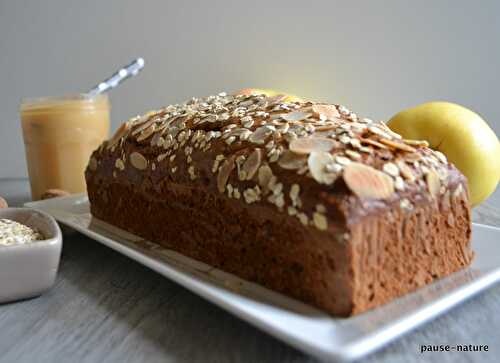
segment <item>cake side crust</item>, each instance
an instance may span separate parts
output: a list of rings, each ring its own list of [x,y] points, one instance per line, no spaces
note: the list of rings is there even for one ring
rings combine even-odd
[[[352,312],[352,270],[349,245],[315,229],[305,230],[299,221],[285,215],[279,216],[268,206],[255,206],[249,208],[232,199],[211,194],[195,188],[178,185],[167,184],[162,187],[162,198],[151,197],[151,193],[143,193],[124,183],[90,183],[88,189],[92,216],[187,256],[312,305],[338,316],[349,316]]]
[[[352,242],[354,260],[353,264],[355,273],[354,282],[355,290],[353,296],[353,313],[357,314],[383,304],[470,265],[474,255],[470,246],[471,226],[471,218],[467,192],[463,183],[458,183],[453,190],[448,190],[431,203],[424,203],[409,210],[390,210],[376,217],[371,216],[355,224],[351,229]]]
[[[307,230],[295,219],[276,215],[272,209],[264,205],[253,205],[251,209],[232,199],[187,186],[168,183],[160,186],[161,194],[154,190],[142,192],[125,183],[92,180],[89,184],[89,196],[93,216],[170,249],[317,307],[336,316],[348,316],[366,311],[412,291],[423,285],[470,265],[472,258],[469,241],[471,231],[467,195],[461,184],[434,203],[421,205],[410,211],[397,209],[361,220],[337,230],[336,235],[348,235],[349,239],[333,238],[334,234],[311,228]]]

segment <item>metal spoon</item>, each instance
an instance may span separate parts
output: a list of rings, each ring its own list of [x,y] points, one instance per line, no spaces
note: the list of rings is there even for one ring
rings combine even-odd
[[[106,92],[111,89],[114,88],[126,79],[136,75],[143,68],[145,63],[143,58],[138,58],[128,65],[122,68],[111,76],[111,77],[103,81],[90,90],[87,94],[92,97],[102,93]]]

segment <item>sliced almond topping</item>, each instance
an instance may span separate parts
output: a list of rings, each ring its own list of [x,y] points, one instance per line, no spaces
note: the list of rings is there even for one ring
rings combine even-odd
[[[289,150],[285,150],[281,156],[278,161],[278,165],[284,169],[289,170],[294,170],[299,169],[305,165],[306,163],[306,158],[304,155],[300,155],[293,152]]]
[[[276,104],[280,103],[286,99],[289,96],[280,94],[278,95],[272,96],[267,98],[267,99],[269,106],[272,106]]]
[[[134,136],[140,133],[144,130],[148,128],[153,124],[155,123],[156,119],[155,117],[150,117],[152,118],[147,117],[149,118],[143,123],[138,126],[132,131],[132,135]],[[136,125],[138,125],[137,123]]]
[[[155,111],[150,111],[140,116],[137,116],[132,119],[133,121],[133,126],[137,126],[142,125],[151,119],[149,118],[155,114]]]
[[[235,156],[233,155],[224,161],[219,170],[219,172],[217,178],[217,186],[220,193],[224,193],[225,192],[226,184],[228,180],[231,173],[235,167]]]
[[[123,123],[117,130],[110,140],[109,139],[108,148],[114,147],[113,146],[124,136],[125,136],[130,129],[132,124],[130,121]]]
[[[419,140],[403,139],[402,141],[407,144],[410,145],[418,147],[429,147],[429,143],[425,140]]]
[[[264,144],[266,140],[275,130],[274,126],[269,126],[265,125],[258,128],[249,136],[249,141],[253,143],[260,144]]]
[[[409,152],[416,152],[416,149],[404,143],[392,140],[390,140],[385,138],[381,138],[380,141],[382,143],[389,146],[393,147],[393,148]]]
[[[259,168],[262,160],[262,149],[256,148],[250,155],[243,164],[242,169],[243,172],[246,177],[246,180],[250,180],[252,179]]]
[[[165,123],[162,124],[158,125],[157,124],[156,132],[162,134],[164,130],[166,130],[167,129],[169,125]]]
[[[156,129],[155,124],[153,124],[141,132],[139,136],[136,138],[137,142],[140,142],[147,139],[148,138],[154,133]]]
[[[353,191],[359,198],[365,198],[384,199],[390,197],[394,192],[394,183],[392,178],[386,174],[369,166],[357,162],[353,162],[346,166],[343,173],[343,178],[346,184],[352,192]]]
[[[218,116],[214,115],[211,114],[207,116],[202,119],[203,122],[213,123],[217,122],[217,117]]]
[[[418,153],[412,153],[410,154],[406,154],[404,157],[405,161],[412,163],[413,162],[417,162],[421,160],[422,158],[422,156]]]
[[[282,115],[281,117],[285,120],[291,122],[301,121],[308,118],[308,117],[312,116],[312,114],[307,112],[298,111],[294,111],[294,112],[287,113]]]
[[[357,152],[352,150],[346,149],[345,152],[345,154],[353,159],[358,160],[360,160],[362,155]]]
[[[327,119],[332,120],[333,120],[340,117],[340,114],[335,106],[331,105],[312,105],[312,110],[315,116],[319,117],[323,114]]]
[[[402,139],[402,136],[399,134],[393,131],[389,128],[385,122],[381,122],[376,125],[386,132],[393,137],[397,139]]]
[[[253,105],[254,103],[254,99],[248,99],[239,103],[239,106],[244,107],[248,107]],[[256,95],[258,94],[253,94]]]
[[[411,168],[407,165],[405,161],[401,160],[398,160],[396,163],[400,171],[402,176],[406,179],[411,182],[414,182],[415,180],[415,176]]]
[[[335,161],[333,157],[330,153],[324,152],[312,152],[308,158],[308,166],[312,176],[318,183],[327,184],[332,184],[338,176],[334,173],[330,173],[327,169],[327,165],[331,164]]]
[[[333,124],[328,124],[330,125],[316,126],[315,129],[318,132],[323,132],[332,130],[336,128],[337,126]]]
[[[367,128],[372,133],[380,136],[387,139],[390,139],[391,137],[390,135],[376,125],[374,125]]]
[[[362,138],[360,139],[361,143],[369,144],[370,145],[375,146],[382,149],[387,149],[389,148],[385,145],[381,143],[374,140],[365,138]]]
[[[141,153],[137,152],[132,152],[129,157],[132,166],[137,169],[140,170],[144,170],[146,169],[148,165],[148,161],[147,160]]]
[[[436,173],[434,169],[430,169],[428,173],[427,173],[425,177],[427,185],[427,186],[432,197],[436,198],[439,194],[440,186],[440,182],[438,174]]]
[[[291,151],[297,154],[302,154],[306,155],[312,152],[328,152],[334,148],[338,147],[338,143],[334,140],[330,138],[320,137],[308,137],[304,138],[299,138],[292,141],[289,146]]]

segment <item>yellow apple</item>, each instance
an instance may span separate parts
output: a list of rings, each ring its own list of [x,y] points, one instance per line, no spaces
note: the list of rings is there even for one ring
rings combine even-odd
[[[235,94],[249,95],[254,94],[263,94],[267,96],[286,95],[287,95],[287,97],[284,101],[291,102],[304,102],[304,100],[294,95],[289,94],[284,92],[277,91],[269,89],[247,88],[235,92]]]
[[[409,139],[422,139],[428,141],[431,148],[441,151],[467,178],[469,187],[472,206],[476,206],[488,197],[495,190],[500,177],[500,143],[494,132],[478,114],[466,108],[456,104],[445,102],[429,102],[398,113],[389,120],[388,126],[394,131]]]

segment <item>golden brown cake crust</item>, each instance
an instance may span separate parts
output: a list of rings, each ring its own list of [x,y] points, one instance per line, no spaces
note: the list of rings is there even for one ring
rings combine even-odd
[[[360,312],[386,302],[438,277],[444,276],[469,264],[472,256],[469,246],[470,232],[470,210],[465,179],[441,154],[427,148],[425,142],[404,140],[383,124],[360,118],[343,106],[312,103],[285,103],[282,96],[268,97],[263,95],[237,96],[220,94],[161,109],[128,121],[92,155],[86,174],[92,214],[96,217],[194,258],[317,306],[333,314],[344,315]]]

